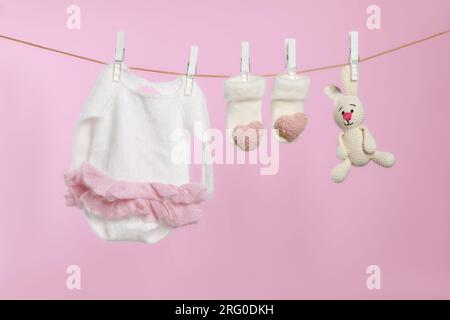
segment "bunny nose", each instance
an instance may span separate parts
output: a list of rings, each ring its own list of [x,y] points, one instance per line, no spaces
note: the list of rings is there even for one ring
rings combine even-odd
[[[343,115],[344,120],[349,121],[350,121],[352,117],[352,113],[348,112],[345,112]]]

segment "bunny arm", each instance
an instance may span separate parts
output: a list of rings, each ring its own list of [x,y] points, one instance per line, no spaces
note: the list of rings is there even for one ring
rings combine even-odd
[[[365,152],[369,154],[373,154],[376,150],[376,142],[374,138],[366,126],[361,126],[361,129],[363,133],[363,148]]]
[[[338,135],[337,142],[337,151],[336,153],[338,158],[342,160],[346,160],[348,157],[348,152],[346,147],[343,141],[343,137],[344,133],[342,132]]]

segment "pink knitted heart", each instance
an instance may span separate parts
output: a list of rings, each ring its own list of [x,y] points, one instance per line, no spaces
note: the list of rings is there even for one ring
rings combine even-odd
[[[233,137],[234,141],[242,150],[246,151],[250,151],[255,149],[259,144],[260,136],[260,132],[259,132],[262,128],[262,123],[258,121],[254,121],[246,125],[240,125],[236,126],[233,130]]]
[[[274,128],[279,130],[279,136],[285,139],[290,142],[296,139],[304,130],[307,124],[307,118],[306,114],[302,112],[298,112],[290,115],[283,115],[278,118],[274,124]]]

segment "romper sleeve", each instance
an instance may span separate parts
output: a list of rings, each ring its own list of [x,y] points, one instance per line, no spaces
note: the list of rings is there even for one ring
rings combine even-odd
[[[183,107],[186,127],[191,134],[191,136],[202,142],[202,184],[206,187],[208,196],[212,196],[214,189],[213,167],[211,149],[211,139],[210,135],[207,131],[211,128],[209,116],[205,97],[199,85],[195,80],[191,96],[185,97],[187,102]]]
[[[90,147],[96,121],[101,117],[108,107],[114,95],[116,84],[112,80],[112,73],[113,71],[111,63],[110,65],[105,66],[96,81],[87,99],[76,126],[74,140],[72,155],[72,162],[70,168],[72,170],[78,169],[83,163],[89,159]]]

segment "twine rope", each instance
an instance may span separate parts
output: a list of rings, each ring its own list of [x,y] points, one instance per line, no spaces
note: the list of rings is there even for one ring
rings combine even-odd
[[[70,52],[53,48],[32,42],[0,34],[0,38],[18,43],[52,52],[99,64],[105,65],[109,63],[103,61],[85,56]],[[450,28],[446,30],[442,31],[417,40],[403,44],[399,46],[359,59],[360,63],[366,62],[382,56],[387,55],[406,48],[417,45],[435,38],[443,36],[450,32]],[[347,62],[343,63],[325,66],[306,69],[301,70],[297,70],[297,73],[310,73],[344,67],[349,63]],[[171,75],[176,75],[180,76],[185,75],[185,73],[140,67],[128,67],[133,70],[153,73]],[[195,77],[208,78],[227,78],[231,75],[219,74],[196,74]],[[263,77],[274,77],[279,73],[271,73],[259,75]]]

